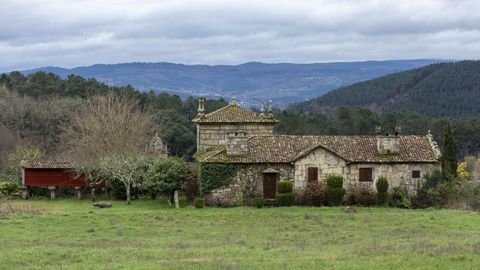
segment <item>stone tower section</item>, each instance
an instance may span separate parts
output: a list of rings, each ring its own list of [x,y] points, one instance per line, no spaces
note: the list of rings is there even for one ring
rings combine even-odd
[[[228,138],[227,134],[234,134],[232,133],[243,134],[248,138],[255,136],[264,136],[273,135],[273,131],[275,124],[279,122],[274,118],[273,114],[263,115],[244,108],[237,104],[234,97],[229,105],[228,105],[213,112],[204,114],[204,100],[200,98],[199,105],[199,113],[196,118],[192,120],[197,125],[197,151],[213,147],[225,147],[228,142]]]

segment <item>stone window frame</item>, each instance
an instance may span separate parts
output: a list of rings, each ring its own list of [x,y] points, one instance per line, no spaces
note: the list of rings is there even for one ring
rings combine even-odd
[[[365,183],[373,183],[374,181],[374,168],[371,166],[362,166],[358,168],[358,182]],[[371,174],[370,172],[371,177],[370,180],[361,180],[361,170],[363,169],[370,169]]]
[[[411,178],[414,179],[420,179],[421,177],[421,170],[415,169],[414,168],[411,172]]]

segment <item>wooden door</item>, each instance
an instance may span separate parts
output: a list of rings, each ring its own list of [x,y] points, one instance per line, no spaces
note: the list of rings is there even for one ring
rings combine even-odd
[[[277,178],[275,173],[264,173],[263,176],[263,190],[264,198],[267,199],[274,199],[276,194],[276,178]]]

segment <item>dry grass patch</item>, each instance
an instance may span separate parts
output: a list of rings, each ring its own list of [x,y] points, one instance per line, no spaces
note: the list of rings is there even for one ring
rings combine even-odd
[[[38,207],[28,203],[23,203],[19,204],[19,203],[12,204],[7,201],[9,200],[4,200],[0,202],[0,213],[1,215],[22,214],[32,215],[44,213],[48,210],[45,208]]]

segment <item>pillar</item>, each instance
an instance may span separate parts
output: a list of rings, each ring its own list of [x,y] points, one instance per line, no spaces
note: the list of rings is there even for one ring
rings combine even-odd
[[[56,187],[54,186],[48,186],[48,190],[50,191],[50,199],[53,200],[56,198]]]
[[[174,192],[174,196],[175,206],[176,208],[180,208],[179,203],[179,199],[178,192],[176,189]]]
[[[29,198],[29,191],[28,187],[24,186],[23,188],[22,186],[21,192],[22,194],[22,198],[25,200]]]
[[[76,186],[75,189],[76,194],[76,198],[80,200],[82,199],[83,192],[82,191],[82,187]]]

